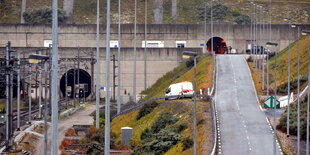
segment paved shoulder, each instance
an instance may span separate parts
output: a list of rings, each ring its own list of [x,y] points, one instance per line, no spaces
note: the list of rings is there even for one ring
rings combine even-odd
[[[273,155],[273,134],[264,114],[260,109],[258,105],[256,93],[248,66],[243,56],[233,55],[235,56],[227,55],[217,55],[217,75],[216,104],[218,111],[220,122],[221,144],[221,148],[222,154],[241,155],[255,154],[260,155],[264,154],[269,155]],[[277,148],[277,155],[279,152]]]

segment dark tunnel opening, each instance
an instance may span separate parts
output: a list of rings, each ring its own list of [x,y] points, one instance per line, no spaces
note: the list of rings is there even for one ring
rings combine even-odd
[[[74,92],[73,90],[74,86],[74,81],[76,85],[76,90],[75,94],[78,94],[79,98],[84,98],[84,93],[86,98],[90,95],[91,95],[92,86],[91,85],[91,78],[90,74],[86,71],[82,69],[75,69],[71,69],[67,71],[67,90],[68,94],[67,94],[69,98],[73,98]],[[65,97],[66,89],[66,74],[64,74],[61,79],[60,82],[60,89],[63,96],[64,97]],[[78,80],[78,73],[79,75],[79,83]],[[78,84],[80,84],[80,88],[79,89]]]
[[[227,42],[223,39],[219,37],[213,37],[213,50],[214,50],[216,54],[223,54],[227,53],[228,49],[226,43]],[[207,49],[210,53],[211,52],[211,48],[212,38],[210,38],[207,43]]]

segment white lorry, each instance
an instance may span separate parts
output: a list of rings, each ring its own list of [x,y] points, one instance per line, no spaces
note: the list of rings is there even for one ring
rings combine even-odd
[[[192,83],[190,82],[180,82],[182,83],[178,83],[170,85],[166,92],[165,97],[166,95],[166,99],[177,99],[183,97],[187,97],[192,98],[194,96],[194,92]],[[183,95],[184,96],[179,96],[179,95]]]

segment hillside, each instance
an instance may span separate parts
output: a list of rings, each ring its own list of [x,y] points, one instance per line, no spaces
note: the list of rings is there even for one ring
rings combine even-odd
[[[284,23],[282,19],[285,15],[295,19],[297,23],[307,23],[307,17],[302,16],[303,12],[310,11],[310,1],[306,0],[272,0],[272,12],[273,16],[272,23]],[[74,24],[96,24],[96,0],[74,0],[73,21]],[[182,24],[191,24],[199,22],[197,18],[197,8],[206,1],[204,0],[178,0],[177,15],[177,23]],[[19,23],[20,19],[21,0],[0,0],[0,23]],[[251,6],[249,2],[245,0],[221,0],[218,1],[230,7],[228,16],[220,22],[232,22],[233,20],[231,17],[232,14],[244,14],[250,16],[251,14]],[[134,11],[133,12],[134,4],[134,0],[122,1],[122,12],[123,18],[122,23],[132,23],[134,18],[133,19]],[[37,8],[50,7],[52,2],[49,0],[27,0],[27,10],[32,10]],[[171,23],[171,0],[165,0],[163,5],[164,23],[168,24]],[[118,8],[117,1],[111,1],[111,15],[112,23],[116,23],[118,15],[117,14]],[[143,1],[138,0],[138,23],[144,23],[144,5]],[[148,11],[148,24],[153,22],[153,0],[149,0]],[[100,0],[101,4],[101,16],[103,21],[105,21],[105,0]],[[268,0],[256,0],[256,2],[261,4],[265,7],[269,7]],[[62,8],[62,0],[59,0],[59,8]]]
[[[154,138],[150,141],[143,140],[146,134],[147,133],[154,128],[154,124],[158,124],[158,119],[162,117],[163,114],[170,113],[177,120],[161,128],[159,133],[177,130],[181,139],[167,150],[165,154],[173,155],[178,154],[192,154],[192,135],[193,127],[192,129],[193,109],[193,101],[188,99],[184,99],[182,100],[161,101],[150,103],[141,109],[116,118],[112,120],[111,127],[112,132],[114,132],[116,136],[116,144],[120,142],[120,128],[123,127],[128,126],[133,128],[133,132],[132,145],[136,147],[135,151],[139,151],[142,147],[145,152],[145,145],[149,145],[151,143],[156,143],[156,147],[161,144],[159,143],[155,142],[159,139]],[[197,125],[198,123],[197,132],[197,142],[198,154],[209,154],[212,146],[212,133],[211,114],[210,103],[199,101],[197,103]],[[172,81],[163,85],[154,84],[152,89],[158,93],[147,93],[152,96],[162,96],[165,89],[172,83],[183,81],[192,81],[193,77],[193,69],[188,70],[182,74],[178,74],[179,70],[176,69],[171,72],[166,74],[163,78],[168,79],[172,78]],[[199,61],[197,75],[198,82],[198,88],[204,88],[211,87],[212,67],[212,57],[205,57]],[[150,113],[145,113],[142,117],[138,119],[137,116],[141,116],[141,111],[147,111]],[[184,68],[186,64],[181,64],[178,68]],[[159,87],[163,90],[157,91],[155,87]],[[152,133],[155,135],[158,133]]]

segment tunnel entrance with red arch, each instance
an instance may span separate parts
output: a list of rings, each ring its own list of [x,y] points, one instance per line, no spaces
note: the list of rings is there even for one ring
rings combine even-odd
[[[219,37],[213,37],[213,52],[214,50],[216,54],[224,54],[228,52],[228,48],[225,40]],[[211,52],[211,48],[212,48],[211,44],[212,42],[212,38],[210,38],[207,42],[207,49],[210,53]]]

